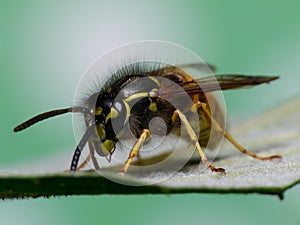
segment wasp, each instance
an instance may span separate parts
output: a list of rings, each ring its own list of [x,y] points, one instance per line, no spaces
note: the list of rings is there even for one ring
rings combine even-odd
[[[22,123],[14,128],[15,133],[21,131],[42,120],[67,113],[81,113],[84,118],[86,129],[74,152],[69,171],[74,172],[84,165],[78,165],[81,153],[85,145],[89,146],[90,154],[96,170],[100,168],[95,158],[95,153],[110,160],[116,148],[116,144],[122,137],[126,136],[125,127],[129,127],[130,131],[136,139],[124,164],[121,172],[126,173],[134,158],[138,157],[141,148],[150,138],[152,134],[149,128],[149,122],[156,117],[162,118],[167,128],[166,135],[173,133],[178,134],[179,128],[183,127],[187,132],[189,141],[193,144],[205,166],[214,172],[225,173],[225,169],[215,167],[207,158],[202,149],[207,146],[210,136],[213,138],[224,137],[243,153],[260,160],[269,160],[282,157],[279,155],[261,156],[247,150],[232,137],[220,124],[224,117],[212,92],[222,90],[227,90],[255,86],[276,80],[279,76],[252,76],[236,74],[223,74],[195,79],[180,67],[167,65],[156,69],[146,70],[138,63],[126,67],[125,72],[120,72],[107,81],[104,86],[86,99],[83,105],[49,111],[38,115]],[[180,110],[169,102],[182,98],[182,93],[189,95],[191,102],[184,104]],[[196,134],[194,124],[187,119],[187,115],[192,113],[197,115],[200,132]],[[131,85],[140,80],[137,85]],[[178,87],[184,91],[179,91]]]

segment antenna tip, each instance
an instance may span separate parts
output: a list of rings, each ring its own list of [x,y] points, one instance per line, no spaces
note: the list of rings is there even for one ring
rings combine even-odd
[[[12,130],[15,132],[19,132],[21,130],[19,126],[16,127]]]

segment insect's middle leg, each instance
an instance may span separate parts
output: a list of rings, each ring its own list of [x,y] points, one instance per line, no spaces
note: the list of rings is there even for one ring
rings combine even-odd
[[[249,151],[246,149],[235,140],[227,131],[223,130],[219,124],[213,117],[208,109],[206,104],[201,102],[198,102],[192,107],[201,108],[207,118],[211,120],[212,123],[218,131],[224,133],[225,138],[231,142],[237,149],[243,153],[255,158],[262,160],[270,160],[276,158],[283,158],[279,155],[263,156],[261,156]]]
[[[141,134],[139,138],[134,145],[129,155],[121,172],[124,173],[126,173],[133,159],[134,158],[138,156],[139,152],[140,149],[142,145],[150,136],[150,130],[148,129],[144,129]]]
[[[221,168],[217,168],[212,164],[209,162],[201,148],[201,147],[198,141],[198,138],[189,122],[186,117],[181,111],[177,110],[175,110],[173,115],[172,118],[172,119],[176,117],[178,115],[180,119],[186,128],[192,142],[194,142],[195,145],[203,163],[212,171],[215,172],[220,172],[225,173],[225,169]]]

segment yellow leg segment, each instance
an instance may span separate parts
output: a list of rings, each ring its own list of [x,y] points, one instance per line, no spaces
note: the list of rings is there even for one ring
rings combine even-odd
[[[139,138],[134,145],[129,155],[121,172],[124,173],[126,173],[133,159],[134,158],[139,155],[139,151],[142,145],[150,136],[150,130],[146,129],[144,129],[141,134]]]
[[[210,119],[212,123],[220,132],[224,133],[224,135],[237,149],[243,153],[255,158],[262,160],[270,160],[276,158],[283,158],[279,155],[263,156],[261,156],[247,150],[241,145],[227,132],[222,129],[218,123],[212,116],[205,103],[198,102],[197,104],[199,109],[201,107],[202,110],[208,119]]]
[[[91,158],[91,157],[90,153],[89,153],[85,160],[76,168],[76,171],[78,171],[86,166],[86,165]],[[71,172],[69,171],[71,170],[67,169],[63,172]]]
[[[77,167],[76,171],[78,171],[85,167],[90,160],[92,159],[92,161],[94,165],[95,170],[100,170],[100,168],[96,158],[95,157],[94,153],[95,153],[94,147],[92,143],[90,142],[88,142],[89,146],[90,152],[83,162]],[[70,170],[68,169],[66,170],[64,171],[66,172],[70,172]]]
[[[89,153],[88,155],[82,163],[77,167],[76,171],[78,171],[85,167],[90,160],[91,158],[91,154]]]
[[[220,172],[225,173],[225,169],[221,168],[217,168],[212,165],[207,159],[201,148],[201,147],[198,141],[198,138],[190,124],[187,119],[185,115],[178,110],[176,110],[173,112],[177,114],[184,125],[185,126],[188,133],[192,142],[194,142],[195,145],[203,163],[212,171],[215,172]]]

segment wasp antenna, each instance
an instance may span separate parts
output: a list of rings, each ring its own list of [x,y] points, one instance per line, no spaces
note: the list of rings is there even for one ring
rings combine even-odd
[[[83,113],[85,112],[85,108],[79,107],[68,107],[70,108],[58,109],[42,113],[22,123],[14,128],[14,132],[18,132],[23,130],[33,125],[34,124],[46,119],[59,115],[71,112],[79,112]]]

